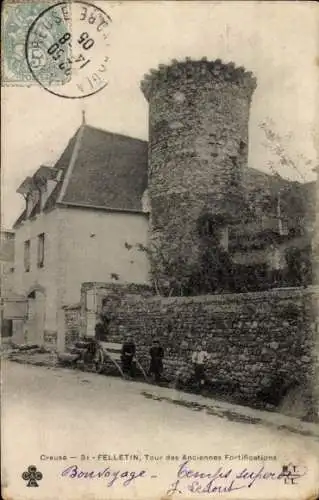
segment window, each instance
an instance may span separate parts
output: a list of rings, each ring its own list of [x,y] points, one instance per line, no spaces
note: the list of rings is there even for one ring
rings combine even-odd
[[[29,272],[30,270],[30,240],[28,240],[24,242],[24,268],[25,272]]]
[[[46,234],[42,233],[38,235],[37,252],[37,265],[40,269],[41,268],[44,266],[44,249],[45,239],[45,235]]]
[[[214,221],[208,218],[204,219],[206,220],[203,220],[201,225],[200,226],[200,235],[203,236],[210,236],[214,235],[216,229],[214,225]]]
[[[230,172],[230,185],[237,188],[240,181],[240,167],[237,156],[232,156],[230,157],[232,164],[232,168]]]
[[[216,237],[219,229],[221,225],[221,217],[217,215],[214,216],[213,214],[209,213],[204,213],[198,218],[197,223],[198,231],[200,236],[203,237]]]

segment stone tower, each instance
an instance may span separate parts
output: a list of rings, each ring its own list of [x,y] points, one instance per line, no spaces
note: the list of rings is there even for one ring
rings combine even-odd
[[[149,103],[149,178],[148,191],[151,209],[151,237],[165,250],[168,260],[173,261],[181,257],[186,265],[196,260],[201,236],[201,221],[205,220],[205,225],[218,216],[227,224],[239,215],[243,194],[242,182],[243,170],[247,166],[248,145],[248,126],[251,98],[257,82],[252,74],[241,67],[236,68],[233,63],[225,64],[220,60],[210,61],[204,59],[197,61],[187,59],[181,62],[173,61],[170,66],[163,65],[146,75],[141,83],[141,89]]]

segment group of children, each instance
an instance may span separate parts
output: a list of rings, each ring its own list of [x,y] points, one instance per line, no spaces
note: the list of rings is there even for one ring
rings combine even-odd
[[[205,368],[209,356],[206,350],[206,343],[202,343],[202,346],[193,352],[191,360],[193,365],[194,377],[197,388],[200,389],[204,386],[206,382]],[[160,382],[163,369],[164,350],[159,341],[160,340],[155,339],[152,344],[149,351],[150,361],[148,375],[153,378],[155,382],[159,383]],[[122,369],[124,373],[133,378],[135,373],[136,346],[132,337],[128,337],[126,341],[123,343],[121,355]]]
[[[191,360],[193,367],[193,378],[198,389],[200,389],[205,385],[206,381],[205,369],[209,356],[207,350],[206,342],[202,342],[192,354]],[[160,383],[163,370],[164,349],[158,339],[154,339],[149,350],[149,360],[148,376],[154,379],[156,383]],[[135,370],[138,363],[136,356],[136,346],[132,336],[126,336],[126,339],[123,343],[121,353],[121,360],[122,370],[124,374],[132,378],[135,376]],[[103,324],[99,322],[96,325],[95,330],[96,340],[104,340],[106,332]],[[120,326],[120,332],[125,338],[125,331],[123,326]]]
[[[163,369],[163,364],[164,350],[159,341],[155,338],[149,351],[150,359],[150,363],[148,373],[149,376],[154,378],[155,382],[159,382],[160,380]],[[123,372],[131,377],[134,377],[135,371],[136,347],[135,343],[132,337],[128,337],[126,341],[122,344],[121,358],[122,368]]]

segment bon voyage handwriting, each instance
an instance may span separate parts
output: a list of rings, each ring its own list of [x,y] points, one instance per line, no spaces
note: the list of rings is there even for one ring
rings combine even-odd
[[[99,470],[94,470],[86,471],[82,469],[77,465],[73,465],[64,469],[61,474],[63,478],[69,478],[77,480],[91,480],[104,479],[106,487],[111,487],[115,485],[122,486],[126,487],[134,483],[139,479],[149,477],[153,478],[155,476],[149,476],[146,470],[141,470],[135,471],[127,470],[111,469],[109,466]]]

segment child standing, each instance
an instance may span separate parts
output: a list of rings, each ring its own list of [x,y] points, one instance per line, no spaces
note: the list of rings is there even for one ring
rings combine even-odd
[[[199,390],[205,385],[206,379],[205,371],[206,365],[208,358],[208,353],[206,350],[206,343],[204,342],[192,353],[192,360],[194,372],[195,379],[197,386]]]

